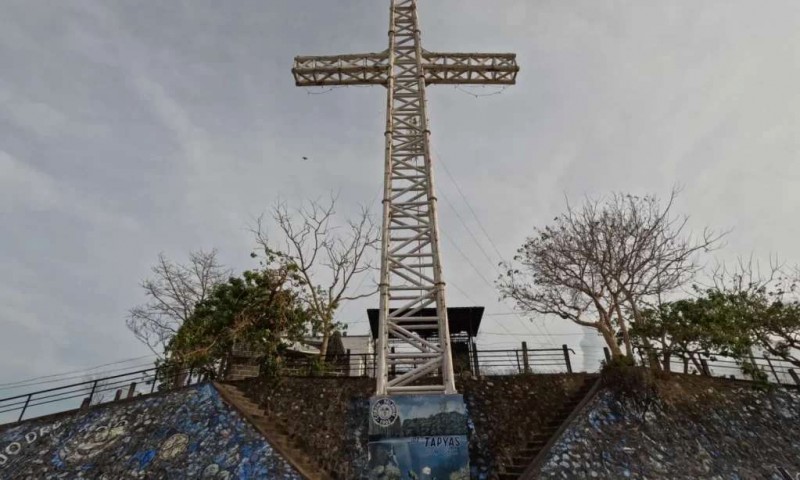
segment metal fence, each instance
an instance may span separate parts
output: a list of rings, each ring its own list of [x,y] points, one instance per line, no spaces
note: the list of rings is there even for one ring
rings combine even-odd
[[[454,371],[457,375],[466,372],[482,375],[512,375],[526,373],[546,373],[573,372],[571,355],[576,353],[565,344],[561,348],[543,349],[529,349],[524,341],[520,348],[499,350],[487,349],[474,349],[468,352],[453,352]],[[280,372],[285,375],[302,376],[335,376],[358,377],[374,377],[377,370],[377,356],[373,353],[365,354],[347,354],[327,357],[323,363],[317,357],[300,357],[284,359]],[[389,366],[390,377],[402,374],[413,369],[415,364],[408,362]]]
[[[18,422],[27,417],[46,415],[132,397],[182,387],[203,380],[200,376],[194,375],[191,370],[173,371],[167,372],[161,369],[154,367],[66,385],[59,386],[0,399],[0,423]]]
[[[680,373],[695,374],[744,380],[758,380],[757,376],[771,383],[786,385],[800,385],[800,376],[793,363],[777,358],[751,355],[742,361],[729,356],[710,352],[700,352],[689,355],[670,354],[667,358],[663,350],[638,348],[637,352],[642,363],[646,365],[657,359],[659,368],[663,368],[668,361],[670,371]],[[743,368],[743,364],[748,364],[752,366],[750,370]],[[608,350],[604,349],[606,356],[608,356]]]
[[[182,387],[206,380],[205,376],[196,374],[190,369],[178,371],[153,367],[12,396],[0,399],[0,424],[22,421],[26,418],[36,417]],[[455,351],[453,357],[455,374],[471,373],[481,375],[513,375],[529,373],[573,373],[572,357],[576,353],[565,344],[561,348],[529,349],[523,341],[519,349],[483,349],[473,348],[468,351]],[[280,370],[282,375],[307,376],[374,377],[377,369],[375,354],[348,354],[329,357],[322,363],[317,356],[284,358]],[[753,375],[744,373],[741,362],[727,356],[705,352],[688,359],[673,355],[668,358],[671,371],[747,380],[754,380]],[[800,385],[800,378],[792,363],[765,356],[751,356],[748,361],[770,382],[785,385]],[[637,351],[642,365],[658,358],[660,366],[664,365],[664,352],[652,348],[650,356],[642,348]],[[390,376],[401,375],[412,368],[413,364],[395,364],[390,367]],[[604,347],[604,356],[608,360],[609,350]]]

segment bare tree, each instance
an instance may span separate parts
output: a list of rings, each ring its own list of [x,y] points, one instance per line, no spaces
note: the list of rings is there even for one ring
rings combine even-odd
[[[213,287],[225,281],[231,272],[218,263],[216,249],[208,252],[200,250],[190,253],[188,264],[174,263],[160,253],[156,265],[152,267],[153,277],[143,281],[141,285],[148,299],[147,303],[131,308],[126,322],[128,327],[136,337],[158,355],[163,354],[165,346],[177,332],[179,328],[191,315],[197,303],[207,298]]]
[[[554,224],[535,230],[536,235],[527,239],[514,258],[515,263],[505,265],[506,271],[497,284],[503,297],[514,299],[520,309],[541,314],[553,314],[582,326],[598,329],[615,357],[623,354],[618,344],[624,344],[626,356],[632,353],[629,326],[644,321],[643,309],[657,304],[662,296],[683,286],[692,279],[697,270],[696,255],[716,247],[724,234],[716,234],[707,229],[697,239],[687,232],[688,217],[672,217],[671,212],[678,191],[673,190],[665,206],[661,206],[655,197],[615,194],[600,200],[587,199],[578,209],[567,204],[567,211],[554,219]]]
[[[362,209],[359,215],[342,226],[336,226],[334,222],[336,198],[332,197],[326,202],[312,201],[297,209],[290,210],[285,202],[278,202],[272,210],[272,216],[283,239],[274,243],[269,240],[263,215],[259,218],[253,231],[258,245],[267,259],[279,257],[289,260],[296,268],[301,278],[307,304],[315,319],[315,326],[322,336],[320,355],[323,359],[326,354],[330,337],[335,328],[334,318],[336,311],[344,301],[354,300],[372,295],[377,291],[377,286],[364,293],[351,292],[353,279],[375,268],[372,255],[380,241],[379,230],[372,220],[368,210]]]

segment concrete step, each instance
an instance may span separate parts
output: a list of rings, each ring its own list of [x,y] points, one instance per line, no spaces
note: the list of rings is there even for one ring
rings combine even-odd
[[[521,475],[514,473],[500,473],[498,477],[499,479],[500,480],[514,480],[518,479]]]
[[[517,452],[517,456],[521,458],[529,458],[531,459],[538,453],[539,449],[535,447],[529,447],[524,449]]]
[[[527,467],[536,457],[593,388],[596,378],[589,378],[584,381],[579,390],[569,397],[568,401],[561,406],[554,416],[543,427],[539,432],[534,435],[526,445],[525,449],[521,450],[511,459],[512,464],[505,467],[504,471],[499,474],[499,480],[509,480],[518,479]]]
[[[285,428],[280,422],[276,421],[255,402],[235,386],[223,384],[215,384],[224,398],[236,408],[246,419],[258,429],[275,450],[283,456],[306,480],[332,480],[331,476],[314,463],[303,451],[295,446],[291,436],[287,433]]]

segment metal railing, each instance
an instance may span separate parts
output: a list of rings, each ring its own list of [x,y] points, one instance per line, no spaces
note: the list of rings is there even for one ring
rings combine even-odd
[[[711,352],[697,352],[690,355],[670,354],[668,360],[669,370],[677,373],[698,374],[708,376],[722,377],[743,380],[758,380],[757,375],[768,382],[783,385],[800,385],[800,375],[793,364],[782,359],[766,356],[757,356],[751,355],[741,361],[732,357]],[[640,347],[636,349],[642,364],[648,364],[651,359],[658,361],[659,368],[663,368],[665,364],[665,355],[663,350],[653,348],[647,349]],[[750,365],[750,371],[742,367],[745,363]]]
[[[454,373],[471,372],[482,375],[513,375],[527,373],[556,373],[560,372],[573,373],[571,355],[576,353],[565,344],[561,348],[543,349],[529,349],[524,341],[520,349],[477,349],[461,354],[457,351],[453,353]],[[324,362],[316,357],[300,357],[284,359],[280,371],[282,375],[299,376],[334,376],[357,377],[375,377],[377,356],[373,353],[349,354],[328,356]],[[406,364],[395,364],[390,366],[389,374],[390,378],[411,370],[415,367],[411,361]]]
[[[72,409],[116,401],[125,398],[183,387],[202,380],[201,376],[195,375],[191,370],[167,371],[157,367],[133,371],[109,376],[8,397],[0,399],[0,424],[9,422],[3,422],[2,418],[11,418],[13,423],[22,421],[29,412],[37,407],[41,407],[35,416],[39,416],[63,412]],[[109,398],[113,393],[113,399]]]
[[[473,358],[473,370],[483,375],[511,375],[529,373],[558,373],[562,372],[573,373],[571,355],[576,353],[565,344],[562,348],[544,349],[528,349],[524,341],[521,349],[501,350],[478,350]]]
[[[0,399],[0,424],[16,423],[28,418],[64,412],[70,410],[178,388],[206,380],[205,375],[193,373],[191,369],[179,370],[166,370],[162,367],[147,368],[16,395]],[[565,345],[561,348],[543,349],[529,349],[524,341],[519,349],[495,350],[474,349],[469,352],[455,352],[453,357],[456,373],[471,372],[482,375],[512,375],[528,373],[550,373],[563,372],[572,373],[571,355],[576,353]],[[315,356],[283,359],[279,370],[281,375],[300,376],[374,377],[377,370],[376,354],[348,354],[327,357],[324,362]],[[400,375],[414,368],[413,363],[392,365],[389,376]]]

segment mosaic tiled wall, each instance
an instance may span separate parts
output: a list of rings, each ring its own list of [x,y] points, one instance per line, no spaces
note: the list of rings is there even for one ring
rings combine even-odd
[[[552,449],[538,477],[544,479],[735,479],[739,480],[756,479],[794,480],[800,476],[800,392],[780,389],[764,392],[750,388],[735,388],[717,391],[710,388],[699,393],[680,391],[685,405],[667,407],[660,401],[643,408],[618,402],[609,392],[601,393],[563,434]]]
[[[56,479],[89,478],[114,480],[127,478],[210,479],[298,479],[302,478],[270,446],[257,431],[224,403],[213,386],[206,384],[166,394],[106,406],[56,419],[27,422],[0,432],[0,479]]]

